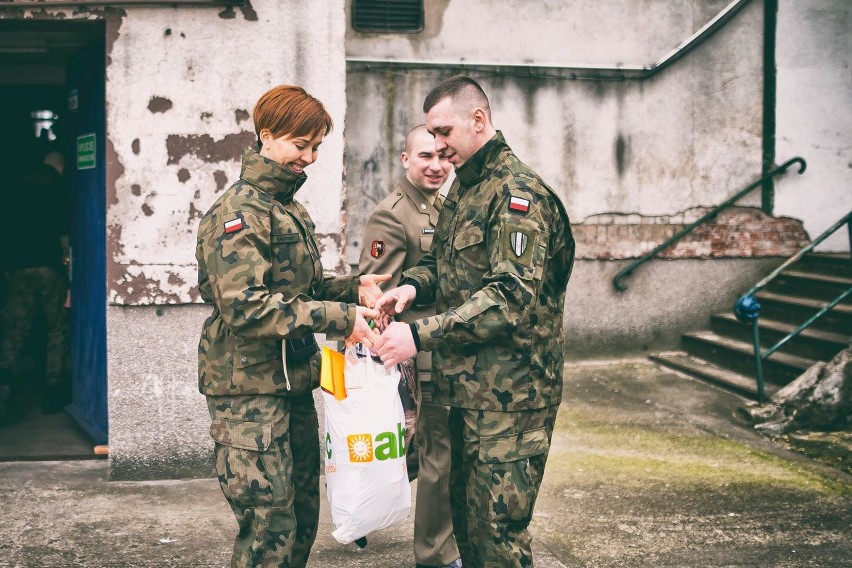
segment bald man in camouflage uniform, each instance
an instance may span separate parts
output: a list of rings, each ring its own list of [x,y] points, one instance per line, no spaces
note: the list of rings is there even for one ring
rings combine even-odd
[[[317,415],[311,391],[319,384],[320,357],[313,333],[324,333],[330,339],[370,342],[377,338],[363,317],[369,312],[355,303],[379,291],[372,276],[324,277],[314,225],[306,210],[293,196],[307,179],[302,169],[314,161],[319,143],[332,125],[321,104],[298,87],[284,85],[268,91],[256,105],[253,116],[262,151],[245,151],[239,180],[221,195],[200,221],[196,253],[201,297],[214,308],[204,323],[199,344],[199,390],[206,396],[212,421],[210,432],[215,442],[216,469],[221,488],[238,521],[239,531],[235,541],[231,567],[305,567],[316,533],[319,514],[320,452]],[[275,133],[270,130],[293,108],[305,109],[307,105],[320,119],[317,133],[296,121],[292,128],[308,134]]]
[[[406,172],[395,189],[379,203],[367,222],[359,267],[362,272],[394,275],[386,284],[387,289],[395,287],[405,270],[414,266],[430,249],[442,201],[438,193],[448,178],[450,164],[435,151],[434,140],[423,124],[411,130],[406,137],[405,148],[400,157]],[[414,527],[414,555],[418,567],[435,567],[454,566],[460,555],[454,539],[448,492],[450,461],[449,437],[447,428],[449,407],[433,403],[431,383],[431,352],[417,353],[416,368],[419,395],[414,442],[408,453],[409,479],[418,474]],[[409,322],[436,314],[434,304],[427,304],[411,310],[400,316],[400,321]]]
[[[451,406],[449,421],[452,451],[451,500],[455,534],[465,568],[533,566],[529,527],[543,474],[562,391],[563,351],[562,321],[565,290],[573,263],[574,244],[567,215],[558,197],[535,172],[520,161],[492,125],[488,100],[478,83],[466,77],[452,77],[431,91],[424,103],[427,129],[435,136],[436,149],[446,155],[457,171],[437,224],[434,248],[415,267],[405,272],[400,287],[385,293],[375,306],[394,314],[414,303],[435,301],[438,315],[407,324],[391,323],[375,347],[386,365],[393,365],[420,350],[432,350],[435,400]]]

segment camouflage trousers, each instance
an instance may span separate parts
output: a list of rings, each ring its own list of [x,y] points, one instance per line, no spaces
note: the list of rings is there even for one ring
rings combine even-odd
[[[212,419],[211,434],[215,441],[216,470],[222,491],[236,517],[239,529],[235,540],[231,568],[265,567],[305,567],[316,535],[319,517],[319,493],[320,453],[317,416],[312,393],[297,397],[254,396],[208,397],[208,408]]]
[[[2,341],[0,341],[0,369],[14,371],[20,354],[32,330],[33,324],[40,311],[43,314],[47,331],[45,382],[48,387],[57,386],[69,367],[69,334],[67,310],[65,304],[67,289],[67,282],[61,270],[48,267],[35,267],[10,270],[7,274],[7,301],[0,317],[2,324]]]
[[[532,538],[528,530],[538,492],[543,477],[558,406],[548,408],[511,412],[487,411],[451,407],[449,418],[451,453],[450,499],[455,537],[465,568],[501,568],[533,566],[531,543]]]

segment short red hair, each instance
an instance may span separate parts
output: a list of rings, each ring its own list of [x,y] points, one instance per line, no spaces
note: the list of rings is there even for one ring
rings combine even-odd
[[[311,136],[321,133],[327,136],[333,127],[333,121],[321,102],[309,94],[301,87],[289,85],[280,85],[271,89],[262,95],[254,107],[252,116],[258,138],[261,130],[267,127],[275,138],[285,135],[292,137],[305,136]]]

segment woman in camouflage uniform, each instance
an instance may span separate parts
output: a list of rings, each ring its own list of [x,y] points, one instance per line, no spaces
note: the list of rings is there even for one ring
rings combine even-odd
[[[213,313],[204,321],[199,347],[199,389],[207,397],[215,443],[216,469],[222,490],[240,525],[231,566],[305,566],[318,525],[320,456],[317,415],[311,392],[318,384],[320,358],[313,333],[324,333],[331,340],[359,341],[371,345],[377,337],[364,319],[375,313],[355,303],[371,305],[380,293],[375,276],[324,277],[314,225],[305,209],[293,196],[306,180],[304,169],[315,161],[319,145],[332,128],[332,119],[321,103],[298,86],[281,85],[263,94],[252,112],[260,151],[245,150],[240,178],[219,197],[200,222],[196,251],[201,297],[213,305]]]

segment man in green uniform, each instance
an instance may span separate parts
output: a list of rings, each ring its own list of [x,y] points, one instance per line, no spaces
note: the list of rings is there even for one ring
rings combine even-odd
[[[562,391],[564,294],[573,264],[574,244],[565,208],[546,182],[515,156],[500,132],[492,126],[488,99],[478,84],[469,77],[457,76],[444,81],[429,93],[424,102],[427,129],[434,135],[437,150],[448,158],[457,172],[438,220],[433,248],[415,267],[405,272],[398,288],[386,292],[375,305],[386,314],[400,313],[413,304],[436,301],[437,315],[410,323],[389,323],[375,347],[387,366],[398,364],[421,350],[433,350],[433,385],[435,402],[451,405],[449,423],[452,453],[451,502],[455,534],[465,568],[533,566],[528,527],[543,474]]]
[[[394,275],[387,283],[388,289],[396,286],[404,270],[411,268],[430,250],[442,201],[438,193],[448,178],[450,163],[435,150],[434,140],[423,124],[411,130],[406,137],[405,148],[400,157],[406,173],[394,190],[377,206],[367,222],[359,268],[365,273]],[[418,567],[456,566],[460,555],[454,539],[448,488],[450,465],[450,452],[447,426],[450,407],[432,402],[431,373],[431,352],[419,352],[416,358],[416,373],[420,396],[417,406],[416,432],[413,447],[409,449],[409,472],[418,474],[414,529],[414,555]],[[410,310],[400,317],[401,321],[408,322],[435,314],[434,302]]]

